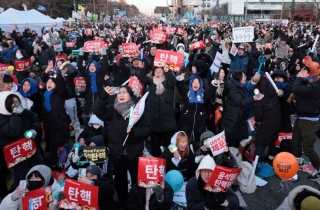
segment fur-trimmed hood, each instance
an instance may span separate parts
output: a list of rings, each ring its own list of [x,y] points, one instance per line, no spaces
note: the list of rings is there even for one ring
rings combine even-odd
[[[248,53],[250,53],[252,49],[251,45],[248,43],[242,43],[241,45],[245,47],[245,51]]]

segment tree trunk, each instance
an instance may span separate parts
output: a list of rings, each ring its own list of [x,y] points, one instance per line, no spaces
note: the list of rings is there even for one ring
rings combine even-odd
[[[290,21],[293,22],[294,18],[295,4],[295,0],[292,0],[291,8],[291,12],[289,13],[291,13],[290,17]]]

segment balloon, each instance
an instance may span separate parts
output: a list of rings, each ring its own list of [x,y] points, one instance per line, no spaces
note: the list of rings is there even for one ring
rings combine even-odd
[[[184,183],[184,179],[182,175],[179,171],[175,170],[170,170],[165,176],[165,180],[172,188],[174,192],[178,192],[182,187]]]
[[[281,178],[285,180],[287,180],[291,178],[298,172],[299,166],[298,162],[295,156],[290,153],[286,152],[282,152],[278,154],[277,154],[274,159],[273,162],[273,167],[275,171],[276,174]]]
[[[11,64],[9,67],[8,65],[8,70],[13,71],[14,69],[14,68]]]

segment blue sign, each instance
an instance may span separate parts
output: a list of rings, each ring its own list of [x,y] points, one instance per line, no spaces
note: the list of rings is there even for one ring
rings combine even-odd
[[[38,10],[46,11],[46,7],[39,5],[38,6]]]
[[[121,15],[126,16],[126,11],[118,11],[118,15]]]

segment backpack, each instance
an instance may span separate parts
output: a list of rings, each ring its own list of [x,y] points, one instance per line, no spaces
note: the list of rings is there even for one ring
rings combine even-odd
[[[250,183],[249,181],[250,175],[253,169],[252,165],[248,162],[246,161],[242,161],[241,165],[242,169],[237,179],[237,180],[239,184],[239,188],[242,193],[254,193],[257,188],[255,177]]]

